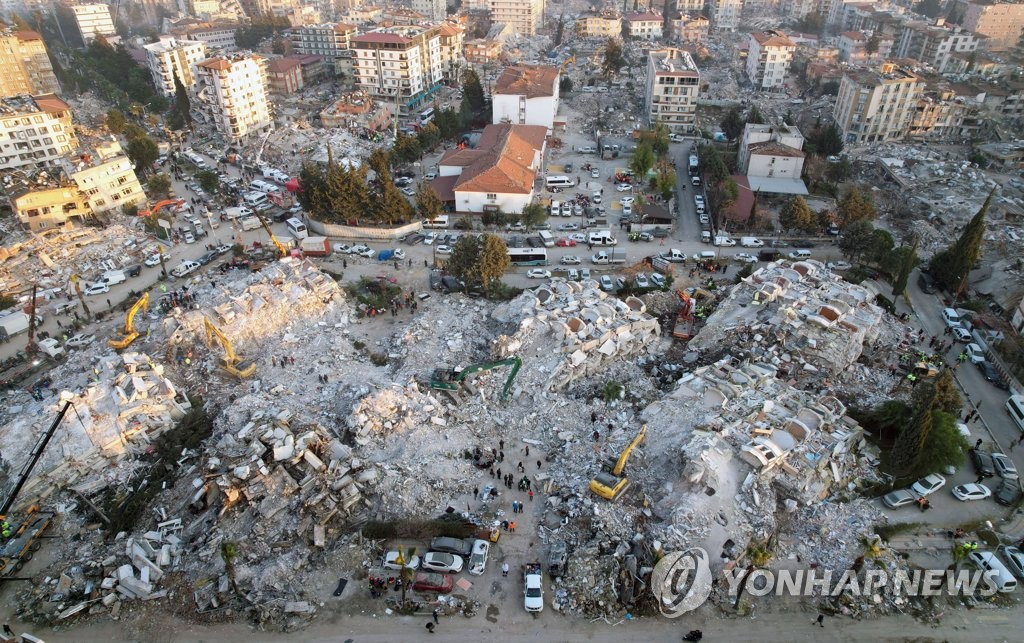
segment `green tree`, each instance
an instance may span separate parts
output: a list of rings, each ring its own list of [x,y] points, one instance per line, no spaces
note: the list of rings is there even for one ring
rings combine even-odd
[[[869,56],[874,54],[878,52],[880,44],[880,40],[877,33],[873,33],[868,39],[865,44],[865,51]]]
[[[838,205],[838,214],[841,228],[860,221],[873,221],[877,217],[877,213],[873,204],[869,199],[864,196],[858,188],[854,185]]]
[[[159,157],[159,149],[156,143],[146,135],[129,140],[125,149],[126,154],[140,174],[146,174]]]
[[[674,191],[677,175],[675,169],[666,157],[659,159],[656,166],[655,187],[666,202],[674,195]]]
[[[536,202],[532,202],[525,207],[521,213],[520,220],[528,229],[535,229],[546,221],[548,216],[548,209],[543,205]]]
[[[843,144],[841,131],[835,123],[831,123],[828,127],[824,129],[820,137],[817,142],[817,149],[818,153],[824,156],[837,156],[843,152]]]
[[[796,196],[791,199],[781,211],[779,215],[779,222],[780,226],[787,230],[813,230],[815,223],[815,216],[813,211],[801,196]]]
[[[646,141],[637,145],[629,162],[629,167],[640,181],[644,181],[649,171],[653,168],[655,160],[655,155],[652,146]]]
[[[323,170],[317,164],[310,162],[304,163],[300,172],[300,181],[301,189],[298,193],[298,201],[305,211],[314,219],[321,221],[326,221],[325,213],[327,212],[325,174]],[[329,148],[328,154],[330,158],[331,153]]]
[[[610,36],[606,42],[605,53],[602,68],[604,74],[610,77],[617,73],[620,68],[626,65],[626,60],[624,56],[622,43],[616,38]]]
[[[116,109],[109,109],[106,115],[106,125],[111,132],[115,134],[119,134],[123,131],[126,121],[124,113]]]
[[[715,146],[710,144],[706,144],[698,147],[698,153],[700,164],[703,169],[705,176],[711,184],[715,184],[725,180],[730,175],[728,167]]]
[[[425,180],[419,184],[416,193],[416,203],[415,207],[417,216],[424,220],[432,220],[436,218],[440,215],[443,209],[443,204],[435,190]]]
[[[756,105],[752,105],[751,109],[750,109],[746,119],[746,123],[751,124],[764,124],[765,120],[759,109]]]
[[[478,75],[473,69],[467,68],[463,73],[462,78],[463,104],[468,106],[469,112],[474,116],[479,116],[483,112],[485,105],[485,96],[482,84]]]
[[[744,127],[744,122],[738,108],[732,107],[726,114],[720,123],[723,132],[729,141],[736,140],[742,134]]]
[[[868,221],[859,221],[844,227],[838,242],[839,248],[848,259],[855,260],[861,258],[866,254],[870,247],[873,239],[874,226]]]
[[[395,184],[390,171],[388,153],[382,148],[376,148],[371,152],[368,162],[369,167],[375,172],[376,178],[374,186],[370,193],[371,198],[369,212],[370,218],[381,223],[393,223],[412,220],[413,210],[411,205]]]
[[[559,88],[560,94],[566,94],[572,92],[574,84],[572,80],[569,76],[565,76],[561,78],[559,84]]]
[[[918,244],[917,238],[915,237],[912,244],[906,252],[902,253],[901,259],[895,279],[893,281],[893,286],[892,293],[894,297],[898,297],[902,295],[906,297],[906,288],[909,278],[917,263],[917,257],[916,252]]]
[[[957,429],[955,416],[937,409],[932,409],[932,425],[920,450],[920,454],[914,474],[915,479],[934,473],[942,472],[948,467],[959,468],[964,462],[966,452],[970,445]]]
[[[875,228],[872,232],[870,242],[865,255],[866,260],[875,264],[881,264],[890,256],[895,246],[895,242],[891,234],[886,230]]]
[[[217,173],[211,170],[201,170],[195,173],[195,177],[201,188],[205,191],[212,194],[217,192],[220,185],[220,181]]]
[[[177,115],[179,121],[183,124],[182,128],[186,127],[191,128],[193,121],[191,111],[190,101],[187,90],[181,81],[176,72],[174,74],[175,99],[174,110]]]
[[[169,195],[171,188],[171,181],[169,175],[162,173],[158,173],[150,178],[146,184],[146,191],[152,196],[165,197]]]
[[[440,131],[434,123],[429,123],[416,135],[422,150],[427,151],[431,151],[441,141]]]
[[[826,20],[824,15],[819,12],[811,12],[804,15],[796,24],[794,28],[800,32],[814,34],[819,36],[823,34]]]
[[[271,46],[271,50],[273,54],[278,55],[284,55],[285,51],[285,46],[283,38],[279,34],[275,34],[272,40]]]
[[[474,271],[481,251],[482,241],[477,235],[461,235],[453,247],[445,265],[446,270],[454,276],[468,284],[474,283],[475,275]]]
[[[500,280],[511,264],[506,243],[502,238],[492,234],[487,234],[484,238],[477,261],[475,269],[475,275],[485,290],[489,290],[492,284]]]
[[[933,426],[933,407],[935,396],[933,390],[930,395],[920,400],[920,404],[914,408],[914,419],[899,433],[894,444],[891,454],[892,473],[897,478],[908,478],[916,475],[921,461],[921,456]]]
[[[846,181],[852,174],[853,167],[849,160],[845,158],[841,158],[836,162],[831,162],[827,164],[826,177],[830,182],[837,184]]]
[[[438,129],[442,140],[448,141],[453,140],[461,133],[461,125],[458,113],[449,108],[436,111],[433,123]]]
[[[963,230],[956,242],[946,249],[934,255],[929,265],[929,271],[943,287],[959,297],[965,288],[968,275],[981,256],[981,246],[985,225],[985,217],[994,193],[993,188],[980,209]]]
[[[925,403],[929,398],[934,397],[934,408],[958,418],[963,406],[963,401],[953,375],[952,369],[943,369],[936,378],[920,382],[914,389],[911,397],[913,406],[917,407]]]
[[[390,152],[392,165],[410,164],[420,160],[423,154],[423,150],[418,137],[399,133]]]

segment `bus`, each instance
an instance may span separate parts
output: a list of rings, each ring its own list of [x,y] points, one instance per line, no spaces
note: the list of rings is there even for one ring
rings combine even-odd
[[[308,237],[308,232],[304,223],[299,218],[290,218],[286,220],[287,231],[299,239],[303,239]]]
[[[449,219],[448,215],[440,215],[431,220],[424,220],[422,226],[424,228],[449,228]]]
[[[419,126],[423,127],[430,123],[434,117],[435,111],[433,107],[428,108],[419,114]]]
[[[569,177],[564,175],[551,175],[546,178],[546,186],[549,188],[555,188],[572,187],[576,185],[576,182]]]
[[[540,266],[548,264],[548,260],[547,249],[543,247],[539,248],[524,247],[522,248],[515,248],[509,247],[508,252],[512,265],[523,266]]]

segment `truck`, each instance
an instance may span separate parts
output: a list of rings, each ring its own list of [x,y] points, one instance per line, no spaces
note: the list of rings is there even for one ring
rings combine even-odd
[[[330,256],[332,249],[331,244],[327,238],[322,236],[311,236],[300,240],[300,247],[303,253],[308,256]]]
[[[606,229],[607,230],[599,230],[588,233],[588,243],[592,245],[596,245],[613,246],[617,244],[617,240],[612,235],[611,231]]]
[[[687,257],[685,253],[681,250],[676,248],[672,248],[664,252],[660,253],[660,257],[667,261],[674,263],[682,263],[686,261]]]
[[[250,216],[245,218],[241,220],[241,227],[243,231],[247,231],[254,230],[261,228],[262,224],[258,218],[254,216]]]
[[[41,351],[55,359],[66,354],[64,349],[56,339],[52,338],[46,338],[39,341],[38,345]]]
[[[623,249],[617,249],[614,248],[596,252],[591,258],[592,263],[596,265],[602,265],[618,263],[625,263],[626,259],[626,251]]]
[[[9,337],[21,332],[28,330],[30,322],[30,316],[20,311],[15,311],[0,317],[0,327],[5,333]]]

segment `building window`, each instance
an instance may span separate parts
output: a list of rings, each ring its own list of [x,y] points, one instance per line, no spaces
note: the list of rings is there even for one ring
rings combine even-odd
[[[496,193],[488,193],[485,197],[489,200],[496,200],[497,196]]]

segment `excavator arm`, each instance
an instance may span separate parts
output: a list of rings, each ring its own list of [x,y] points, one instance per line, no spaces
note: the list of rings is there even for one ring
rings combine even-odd
[[[510,366],[511,370],[502,391],[501,399],[505,400],[509,395],[513,381],[522,365],[522,360],[517,356],[508,359],[492,362],[486,362],[472,365],[462,370],[456,377],[456,381],[460,382],[464,381],[467,376],[475,372],[494,369],[503,366]]]
[[[139,335],[134,326],[134,319],[138,312],[144,308],[148,310],[149,298],[148,292],[145,292],[133,305],[126,314],[124,326],[124,335],[126,336],[119,340],[108,340],[108,345],[118,350],[122,350],[131,344]]]
[[[265,230],[269,236],[270,240],[274,245],[278,253],[278,258],[284,258],[288,256],[288,251],[279,241],[273,233],[269,225],[262,216],[258,216],[259,219]]]
[[[620,455],[611,473],[616,476],[621,476],[623,470],[633,450],[645,439],[648,425],[644,424],[636,436]]]
[[[144,217],[154,215],[163,208],[169,206],[174,206],[175,208],[179,208],[186,203],[181,199],[169,199],[157,202],[155,205],[148,209],[142,210],[138,212],[138,215]]]
[[[204,316],[204,324],[206,331],[208,343],[212,345],[215,339],[223,348],[225,352],[221,366],[227,373],[239,379],[244,379],[254,375],[256,368],[256,363],[242,359],[235,352],[231,343],[221,330],[212,324],[208,318]]]

